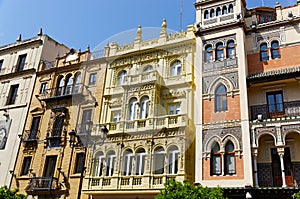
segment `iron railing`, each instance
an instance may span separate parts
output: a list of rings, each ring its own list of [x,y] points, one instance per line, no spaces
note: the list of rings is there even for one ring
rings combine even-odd
[[[288,116],[299,116],[300,114],[300,101],[291,101],[293,102],[288,102],[273,104],[272,105],[268,104],[259,105],[250,107],[251,111],[251,120],[261,119],[265,119],[281,117]]]
[[[30,184],[28,188],[27,187],[27,191],[47,191],[59,189],[59,186],[58,179],[54,177],[33,177],[32,179],[31,177],[29,184]]]
[[[45,93],[40,94],[41,99],[43,100],[51,98],[65,97],[69,97],[73,95],[80,94],[82,94],[83,90],[83,84],[76,84],[74,85],[70,85],[58,87],[56,88],[46,89]]]

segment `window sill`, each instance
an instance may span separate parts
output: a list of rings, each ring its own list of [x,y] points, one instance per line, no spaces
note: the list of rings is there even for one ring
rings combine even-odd
[[[33,177],[31,177],[27,175],[22,175],[24,176],[19,176],[15,178],[18,180],[28,180],[32,178]]]
[[[26,107],[27,105],[27,103],[21,103],[23,104],[18,104],[6,105],[0,108],[0,112],[1,111],[9,109],[13,109],[17,108]]]

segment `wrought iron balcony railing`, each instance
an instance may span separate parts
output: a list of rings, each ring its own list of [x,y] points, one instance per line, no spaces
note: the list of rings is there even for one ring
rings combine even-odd
[[[34,177],[30,179],[29,184],[29,185],[26,190],[27,192],[34,191],[48,191],[55,190],[59,189],[59,186],[58,179],[53,177]]]
[[[256,120],[256,119],[260,120],[274,118],[280,117],[295,116],[299,116],[300,114],[300,101],[291,101],[293,102],[288,102],[273,104],[262,104],[264,105],[251,106],[251,120]]]
[[[77,84],[73,85],[69,85],[61,87],[54,88],[48,89],[43,93],[41,94],[39,94],[39,96],[41,99],[42,100],[47,100],[61,98],[72,97],[70,96],[78,95],[83,93],[83,88],[84,88],[83,84]]]
[[[25,130],[25,131],[22,136],[22,141],[25,142],[29,142],[36,141],[38,140],[40,135],[40,131],[38,130]]]

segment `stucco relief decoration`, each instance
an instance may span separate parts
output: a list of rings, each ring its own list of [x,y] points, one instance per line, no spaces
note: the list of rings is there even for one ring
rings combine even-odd
[[[0,120],[0,150],[4,150],[6,145],[9,133],[11,123],[11,119],[7,120]]]
[[[275,127],[269,127],[263,128],[265,127],[261,127],[256,129],[255,128],[256,142],[257,143],[258,143],[259,137],[264,134],[269,134],[273,136],[276,141],[276,131]]]
[[[114,174],[120,172],[119,169],[123,169],[124,153],[129,151],[135,155],[140,148],[144,148],[145,163],[145,173],[152,169],[153,156],[157,147],[163,150],[167,158],[169,152],[168,147],[175,145],[173,153],[176,154],[179,150],[181,155],[174,155],[178,159],[178,170],[182,169],[189,159],[185,158],[185,151],[193,145],[194,135],[192,131],[192,122],[189,120],[186,108],[186,98],[190,97],[190,92],[192,85],[182,77],[192,76],[192,72],[189,74],[185,74],[186,69],[192,68],[192,65],[187,62],[192,59],[190,54],[194,52],[192,46],[194,39],[191,35],[192,31],[190,29],[190,36],[186,38],[186,33],[173,37],[171,45],[164,45],[168,40],[164,34],[160,34],[159,38],[152,41],[144,41],[140,38],[129,45],[120,44],[110,44],[110,58],[107,70],[106,84],[104,89],[107,94],[105,97],[108,101],[102,103],[100,121],[97,125],[100,132],[102,126],[106,125],[109,131],[103,145],[94,141],[97,151],[102,151],[105,156],[109,149],[103,146],[113,146],[115,153],[115,162],[122,166],[115,166]],[[125,70],[124,82],[119,81],[118,75]],[[178,61],[182,62],[172,68],[172,64]],[[191,133],[189,140],[187,138],[187,130]],[[94,150],[92,157],[98,156]],[[176,71],[175,75],[169,72]],[[165,163],[162,167],[166,167]],[[138,34],[135,30],[135,35]]]

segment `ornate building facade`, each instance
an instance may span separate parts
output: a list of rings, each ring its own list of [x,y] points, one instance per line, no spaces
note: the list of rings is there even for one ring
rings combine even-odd
[[[277,187],[279,191],[286,187],[299,187],[299,160],[300,138],[298,126],[299,122],[299,96],[297,91],[299,87],[299,55],[300,49],[299,36],[300,2],[295,5],[283,8],[277,3],[275,8],[261,7],[246,9],[246,2],[242,0],[215,1],[199,0],[195,3],[196,13],[197,58],[195,64],[196,100],[195,107],[196,139],[196,181],[206,186],[239,187]],[[265,196],[263,190],[260,196],[257,191],[250,190],[249,194],[256,198]]]
[[[28,198],[88,198],[81,194],[82,180],[85,174],[87,149],[81,136],[87,132],[91,122],[99,118],[103,90],[104,80],[106,69],[106,62],[103,57],[97,60],[89,61],[90,53],[89,49],[83,52],[70,49],[67,53],[62,56],[57,57],[55,61],[43,61],[39,66],[31,103],[30,102],[29,110],[24,131],[21,138],[21,143],[14,173],[14,178],[11,188],[19,188],[20,192],[28,194]]]
[[[48,36],[42,34],[42,30],[40,30],[37,36],[23,41],[20,34],[15,43],[10,44],[0,47],[0,90],[1,94],[0,99],[0,168],[0,186],[6,185],[9,186],[14,175],[15,164],[20,143],[20,137],[22,134],[26,120],[30,102],[32,95],[37,72],[40,61],[44,59],[54,59],[57,53],[63,53],[68,51],[67,47],[58,43]]]
[[[194,90],[193,85],[193,64],[195,49],[195,37],[193,31],[193,26],[188,27],[187,31],[174,34],[167,34],[166,23],[164,19],[159,37],[146,41],[142,41],[142,27],[138,28],[134,43],[126,45],[110,44],[110,51],[108,59],[109,65],[107,72],[100,120],[99,124],[94,126],[94,130],[102,126],[106,125],[109,131],[105,140],[101,143],[95,143],[90,154],[89,163],[89,170],[85,178],[83,192],[95,198],[153,198],[163,187],[164,182],[171,177],[182,182],[185,178],[194,183],[194,148],[193,99]]]

